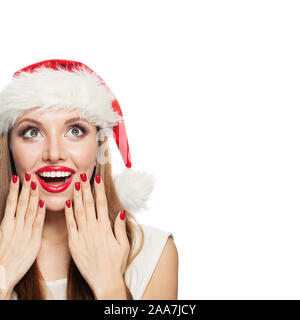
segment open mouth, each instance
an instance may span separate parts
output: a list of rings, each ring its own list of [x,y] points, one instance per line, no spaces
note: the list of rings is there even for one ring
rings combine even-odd
[[[39,178],[45,182],[46,184],[57,187],[58,186],[65,184],[73,175],[75,173],[73,173],[66,177],[45,177],[41,175],[39,175]]]

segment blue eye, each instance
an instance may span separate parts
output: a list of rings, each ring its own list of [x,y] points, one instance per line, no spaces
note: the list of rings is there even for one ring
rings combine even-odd
[[[30,126],[28,127],[27,127],[21,131],[21,136],[25,137],[27,139],[35,138],[39,132],[39,131],[37,128]],[[81,137],[85,135],[86,133],[86,129],[81,126],[82,125],[76,124],[78,125],[73,125],[69,128],[68,132],[72,130],[73,133],[75,128],[75,133],[77,129],[77,133],[79,128],[79,134],[72,135],[75,137]],[[33,135],[29,132],[34,132],[35,134]],[[29,133],[29,136],[26,136],[27,133]],[[80,132],[81,130],[82,134],[80,134]]]

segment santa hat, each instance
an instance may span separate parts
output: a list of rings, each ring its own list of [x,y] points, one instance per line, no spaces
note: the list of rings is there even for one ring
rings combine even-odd
[[[152,175],[132,170],[129,146],[122,112],[119,103],[112,92],[100,76],[83,63],[69,60],[51,59],[32,64],[14,73],[11,81],[0,93],[0,135],[7,133],[14,125],[17,119],[27,110],[38,107],[38,113],[51,107],[51,110],[63,108],[69,110],[76,109],[80,111],[80,116],[84,115],[88,117],[91,122],[100,127],[100,133],[113,137],[124,161],[125,167],[122,172],[113,177],[117,194],[125,210],[133,213],[141,209],[147,209],[146,203],[154,187],[155,179]],[[100,161],[97,155],[97,163]]]

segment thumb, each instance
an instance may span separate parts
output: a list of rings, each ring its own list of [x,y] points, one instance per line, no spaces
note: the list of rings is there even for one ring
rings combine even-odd
[[[115,233],[116,238],[119,243],[120,246],[124,249],[126,248],[129,242],[127,237],[126,230],[126,225],[125,221],[126,215],[126,211],[124,210],[122,211],[120,211],[117,217],[116,217],[114,225]]]

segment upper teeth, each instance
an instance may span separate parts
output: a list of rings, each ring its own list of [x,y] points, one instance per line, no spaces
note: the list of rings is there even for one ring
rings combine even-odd
[[[41,173],[38,175],[45,177],[66,177],[71,175],[73,173],[69,172],[62,172],[64,171],[53,172],[55,171],[47,172],[46,171]]]

